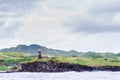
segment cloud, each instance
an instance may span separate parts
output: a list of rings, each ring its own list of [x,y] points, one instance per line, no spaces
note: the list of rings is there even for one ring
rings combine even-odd
[[[36,6],[38,6],[34,4],[39,0],[33,1],[35,0],[16,0],[18,1],[14,0],[0,0],[0,37],[5,38],[12,38],[14,37],[16,32],[17,32],[18,26],[19,28],[22,24],[19,20],[19,18],[25,14],[26,14],[31,11],[32,11],[32,9]]]
[[[64,38],[67,37],[69,30],[70,29],[66,27],[65,28],[63,24],[60,24],[66,20],[66,18],[74,14],[74,12],[73,14],[70,10],[71,13],[69,14],[68,15],[69,11],[59,10],[55,8],[50,7],[45,5],[43,5],[41,9],[42,9],[42,12],[36,11],[38,12],[32,12],[31,14],[21,17],[21,21],[24,25],[20,27],[19,28],[18,33],[17,31],[16,37],[20,38],[24,38],[23,39],[28,41],[32,43],[33,42],[44,44],[51,44],[59,42],[61,42],[62,39],[66,39]],[[23,35],[25,36],[22,36]]]
[[[91,33],[96,33],[111,32],[119,32],[120,30],[120,24],[119,17],[120,19],[119,15],[115,14],[117,15],[115,15],[111,17],[107,17],[100,15],[101,16],[97,15],[98,16],[94,15],[88,15],[90,16],[84,15],[77,15],[75,18],[75,15],[72,19],[71,17],[71,21],[67,21],[63,23],[70,27],[70,25],[72,29],[73,27],[73,31],[76,32]]]
[[[118,0],[108,0],[104,1],[88,0],[0,0],[0,37],[2,37],[1,42],[0,41],[1,46],[0,47],[5,46],[3,47],[10,46],[14,46],[18,44],[27,44],[36,43],[38,44],[47,46],[47,47],[60,49],[69,50],[73,49],[81,51],[90,51],[88,50],[95,51],[109,51],[109,49],[112,51],[119,51],[119,42],[120,38],[118,36],[120,35],[119,30],[120,32],[120,16]]]
[[[109,1],[107,0],[103,2],[104,1],[99,1],[91,0],[89,4],[87,2],[89,1],[87,0],[81,5],[78,5],[78,7],[82,7],[84,8],[77,8],[76,15],[74,15],[64,22],[65,25],[71,27],[74,33],[75,32],[86,33],[90,34],[93,33],[91,34],[97,33],[112,32],[119,32],[120,30],[120,15],[119,17],[120,13],[118,5],[119,6],[118,2],[119,4],[119,1],[117,0],[114,1],[112,0]],[[82,9],[82,12],[81,10]]]
[[[22,11],[23,10],[24,11],[33,7],[37,5],[35,5],[37,1],[38,2],[40,0],[16,0],[18,1],[14,0],[0,0],[1,7],[0,8],[1,11],[20,11],[18,10]]]
[[[91,4],[89,11],[95,13],[99,14],[104,13],[112,14],[118,12],[120,12],[120,7],[119,9],[120,5],[119,6],[120,1],[118,0],[113,0],[99,1],[93,0],[93,2]]]
[[[2,37],[2,39],[5,38],[12,38],[14,35],[18,27],[19,26],[20,26],[19,20],[18,22],[17,19],[11,18],[7,18],[9,19],[1,20],[0,23],[1,21],[0,28],[0,37]]]

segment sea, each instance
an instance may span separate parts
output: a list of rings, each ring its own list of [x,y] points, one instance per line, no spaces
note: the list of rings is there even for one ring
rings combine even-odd
[[[46,72],[48,73],[38,72],[25,72],[11,73],[0,73],[0,80],[120,80],[120,72],[116,72],[102,71],[95,71],[93,72],[62,72],[54,73],[50,73]]]

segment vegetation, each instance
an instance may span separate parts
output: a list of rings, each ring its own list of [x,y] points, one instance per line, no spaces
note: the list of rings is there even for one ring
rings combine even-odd
[[[5,53],[1,52],[0,55],[0,67],[1,65],[0,70],[4,70],[13,69],[13,67],[18,67],[19,63],[22,62],[31,60],[31,59],[36,57],[36,55],[26,54],[28,53],[16,52],[3,52]]]
[[[62,56],[77,56],[81,57],[94,58],[103,58],[101,57],[108,58],[115,58],[119,56],[120,58],[120,53],[116,53],[106,52],[105,53],[95,52],[90,51],[86,52],[80,52],[73,50],[69,51],[65,51],[61,50],[52,49],[42,46],[36,44],[32,44],[30,45],[26,46],[28,45],[19,45],[15,47],[7,48],[0,50],[0,52],[22,52],[26,53],[35,54],[37,53],[37,49],[40,47],[41,47],[42,53],[43,54],[45,54],[51,56],[57,56],[55,57]]]
[[[47,58],[37,59],[37,56],[32,54],[30,54],[19,52],[0,52],[0,70],[18,70],[19,68],[19,63],[21,62],[28,63],[37,61],[46,62],[52,60],[52,61],[61,62],[66,62],[76,64],[78,64],[90,66],[109,66],[107,65],[112,66],[120,66],[120,58],[119,54],[118,56],[111,57],[110,55],[112,55],[110,52],[108,55],[106,54],[102,54],[102,55],[107,55],[105,57],[101,56],[101,55],[101,54],[97,54],[89,52],[88,54],[84,54],[84,56],[62,56]]]
[[[76,64],[78,64],[90,66],[120,66],[120,58],[108,58],[110,59],[102,58],[92,58],[78,57],[58,57],[54,58],[49,58],[37,59],[33,59],[29,61],[25,61],[25,63],[38,61],[42,62],[46,62],[52,60],[52,61],[61,62],[66,62]]]
[[[8,70],[8,67],[2,66],[0,66],[0,70],[4,71]]]

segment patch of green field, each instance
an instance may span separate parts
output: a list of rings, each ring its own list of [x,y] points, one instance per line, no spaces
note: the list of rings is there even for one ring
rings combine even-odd
[[[35,58],[35,55],[27,54],[28,53],[14,52],[8,52],[4,53],[0,52],[0,66],[10,66],[14,64],[16,64],[16,65],[20,63],[20,62],[32,60],[30,59]]]
[[[0,70],[4,71],[8,70],[8,67],[2,66],[0,66]]]
[[[120,59],[116,58],[116,59],[111,58],[107,59],[103,58],[90,58],[76,57],[59,57],[58,60],[62,62],[67,62],[71,63],[84,65],[91,66],[104,66],[108,65],[113,66],[120,66]]]
[[[10,69],[7,67],[11,67],[11,65],[15,64],[17,65],[21,62],[25,63],[29,63],[37,61],[44,62],[50,61],[50,60],[58,62],[67,62],[69,63],[78,64],[90,66],[109,66],[107,65],[112,66],[120,66],[120,57],[114,58],[105,58],[103,57],[99,58],[101,57],[95,58],[91,58],[79,57],[65,56],[57,57],[47,58],[37,59],[37,56],[35,55],[25,53],[17,52],[8,52],[4,53],[0,52],[0,70],[6,70]],[[13,67],[15,67],[14,65]]]
[[[46,62],[52,60],[52,61],[61,62],[66,62],[76,64],[78,64],[90,66],[120,66],[120,58],[114,58],[116,59],[112,58],[107,59],[105,58],[91,58],[77,57],[58,57],[54,58],[49,58],[37,59],[35,58],[34,60],[34,58],[30,61],[26,61],[25,63],[38,61],[42,62]]]

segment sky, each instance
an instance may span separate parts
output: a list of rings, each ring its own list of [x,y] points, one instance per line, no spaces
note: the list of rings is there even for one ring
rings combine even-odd
[[[0,0],[0,49],[8,47],[13,47],[19,44],[24,44],[28,45],[33,44],[37,44],[51,48],[55,49],[70,50],[74,50],[88,52],[86,51],[107,52],[120,52],[120,5],[120,0]]]

